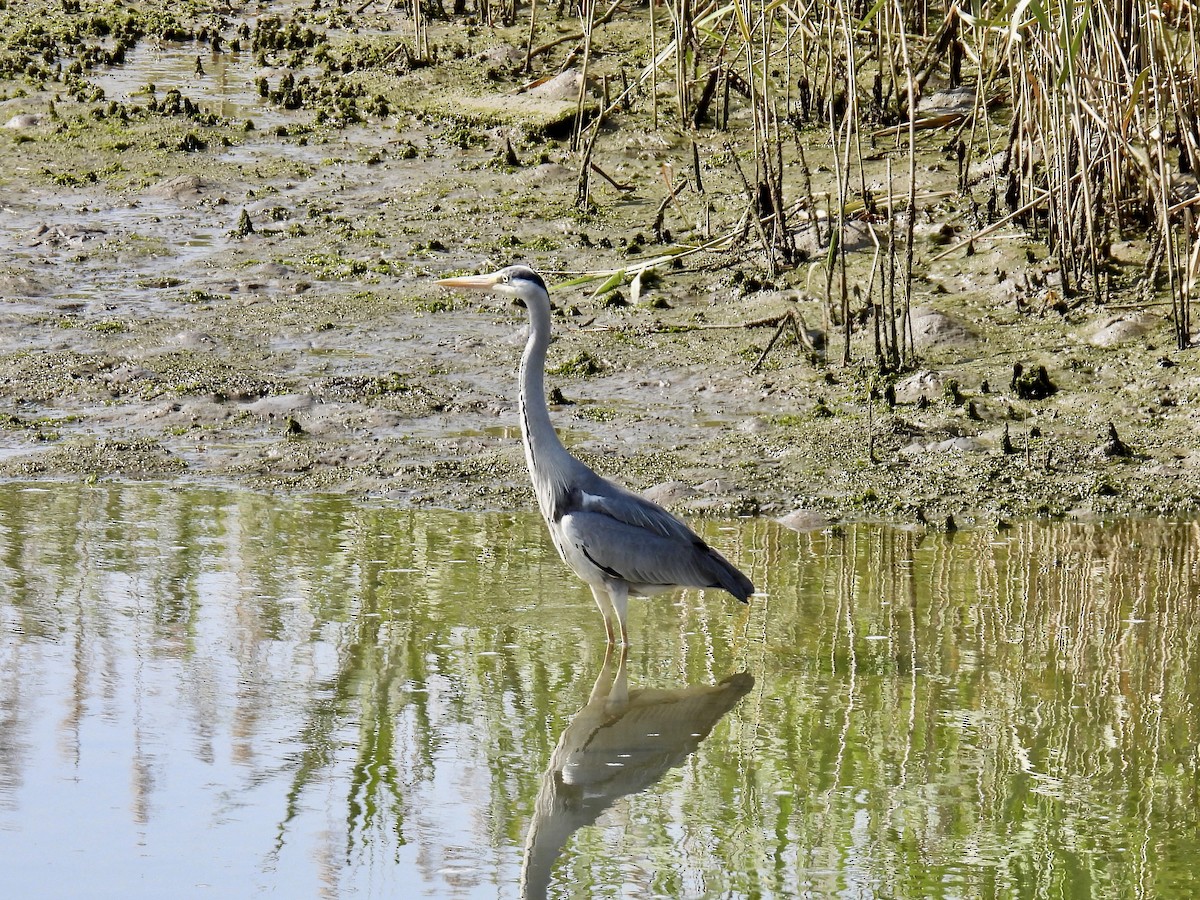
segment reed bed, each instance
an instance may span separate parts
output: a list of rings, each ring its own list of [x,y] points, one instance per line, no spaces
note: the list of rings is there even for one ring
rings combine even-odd
[[[1045,245],[1061,274],[1062,303],[1104,303],[1134,280],[1140,304],[1169,301],[1176,347],[1184,349],[1192,343],[1191,299],[1200,265],[1195,174],[1199,151],[1197,16],[1195,4],[1144,0],[1101,3],[1054,0],[930,3],[925,0],[666,0],[623,10],[617,1],[598,17],[594,0],[584,0],[577,8],[557,7],[559,17],[578,16],[582,38],[563,63],[587,66],[604,41],[596,24],[625,18],[646,24],[649,57],[586,125],[582,94],[574,145],[581,157],[579,205],[590,205],[593,155],[629,111],[649,114],[653,127],[680,134],[693,159],[688,182],[696,197],[703,197],[702,167],[727,170],[744,195],[739,209],[696,242],[677,246],[628,268],[588,274],[603,287],[699,250],[757,254],[769,277],[808,265],[807,287],[825,300],[826,327],[842,336],[841,360],[851,363],[853,331],[869,321],[875,360],[883,369],[905,368],[914,359],[908,321],[915,267],[922,262],[913,226],[945,197],[944,186],[923,182],[918,163],[923,154],[940,153],[957,161],[954,192],[976,202],[981,216],[952,251],[969,252],[974,242],[1002,225],[1016,224]],[[1112,243],[1149,234],[1144,267],[1133,279],[1113,265]],[[852,232],[867,239],[871,260],[865,279],[846,270]],[[815,187],[805,150],[822,155],[828,183]],[[663,209],[678,204],[681,185],[669,178],[656,229],[661,239]],[[529,52],[535,52],[532,6]],[[669,83],[673,102],[659,103]]]

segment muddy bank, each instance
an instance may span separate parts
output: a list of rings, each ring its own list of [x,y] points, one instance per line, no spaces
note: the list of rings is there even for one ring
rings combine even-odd
[[[655,129],[641,106],[612,119],[595,146],[590,208],[577,207],[579,157],[560,130],[570,94],[527,97],[535,75],[552,75],[569,50],[540,55],[533,74],[523,72],[523,28],[485,28],[460,20],[430,25],[435,60],[414,64],[408,22],[391,13],[274,5],[272,15],[202,6],[163,17],[162,7],[90,8],[110,26],[79,30],[77,14],[11,2],[0,13],[5,44],[0,95],[0,186],[5,214],[0,284],[0,475],[12,479],[213,479],[272,489],[338,491],[463,509],[529,506],[515,414],[515,370],[523,339],[521,311],[438,290],[432,278],[522,261],[541,269],[552,284],[737,231],[746,202],[728,147],[742,148],[749,123],[733,112],[728,132]],[[1044,246],[1013,227],[946,253],[977,227],[980,197],[948,191],[956,172],[932,133],[918,171],[922,189],[940,197],[920,212],[911,330],[917,353],[908,369],[881,376],[873,362],[874,323],[857,302],[849,365],[843,364],[842,329],[828,322],[818,242],[807,260],[771,272],[752,234],[655,270],[635,297],[628,283],[596,297],[596,283],[553,292],[560,310],[548,384],[560,393],[553,414],[569,445],[598,468],[689,513],[780,515],[810,509],[809,522],[843,517],[988,523],[1028,515],[1194,514],[1200,494],[1200,372],[1195,351],[1175,351],[1163,303],[1137,289],[1146,248],[1134,240],[1115,248],[1114,293],[1106,303],[1063,298]],[[799,129],[809,170],[788,169],[819,192],[833,179],[821,130]],[[848,259],[850,282],[865,286],[878,260],[865,232]],[[636,52],[641,31],[614,21],[608,45]],[[671,184],[699,158],[699,179],[665,203]],[[593,100],[604,75],[619,83],[618,58],[595,62]],[[25,23],[36,11],[54,48],[39,48]],[[791,317],[828,346],[814,351],[782,317]],[[883,186],[887,153],[880,151],[873,176]]]

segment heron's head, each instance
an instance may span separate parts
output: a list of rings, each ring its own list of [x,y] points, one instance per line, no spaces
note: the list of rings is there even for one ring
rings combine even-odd
[[[488,275],[467,276],[441,279],[435,283],[449,288],[485,290],[524,302],[527,306],[534,302],[541,301],[548,303],[548,293],[544,282],[540,275],[528,266],[512,265]]]

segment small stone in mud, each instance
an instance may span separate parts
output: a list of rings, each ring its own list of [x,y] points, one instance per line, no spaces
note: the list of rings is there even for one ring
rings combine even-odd
[[[1117,315],[1106,319],[1097,325],[1087,337],[1088,342],[1094,346],[1104,348],[1112,347],[1127,342],[1139,339],[1161,323],[1157,317],[1144,313],[1138,313],[1131,315]]]
[[[24,129],[36,127],[44,122],[44,117],[38,114],[31,114],[27,113],[14,115],[6,122],[4,127],[10,129]]]
[[[736,485],[723,478],[712,478],[698,485],[698,490],[714,495],[728,495],[736,490]]]
[[[930,398],[942,394],[945,382],[940,373],[929,370],[915,373],[899,382],[895,385],[894,392],[895,401],[903,404],[908,403],[917,403],[924,399],[926,406]]]
[[[544,100],[575,101],[579,95],[583,78],[579,69],[570,68],[535,85],[527,92],[529,96]]]
[[[643,497],[661,505],[669,507],[698,496],[696,490],[684,482],[673,480],[654,485],[641,493]]]
[[[22,272],[2,272],[0,276],[0,297],[11,298],[28,298],[45,296],[51,289],[47,283],[29,274]]]
[[[144,193],[151,197],[179,202],[194,202],[202,199],[208,189],[207,182],[195,175],[179,175],[156,183],[147,188]]]
[[[799,532],[806,532],[823,530],[829,526],[830,522],[829,518],[823,514],[815,510],[800,508],[793,511],[778,519],[779,523],[792,530]]]
[[[982,442],[975,438],[966,436],[960,436],[943,440],[926,443],[919,441],[914,441],[899,450],[900,455],[907,457],[913,457],[928,453],[977,453],[982,452],[986,449]]]
[[[971,343],[977,339],[972,329],[948,315],[932,308],[919,307],[911,311],[911,327],[915,346],[924,349],[941,346],[953,346]]]
[[[216,347],[218,342],[212,334],[198,329],[189,329],[176,334],[170,344],[184,349],[195,350],[210,350]]]

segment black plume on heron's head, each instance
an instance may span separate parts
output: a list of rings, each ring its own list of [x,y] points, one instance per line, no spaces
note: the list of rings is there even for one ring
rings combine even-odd
[[[518,281],[527,281],[532,283],[548,293],[545,283],[539,274],[529,267],[522,265],[514,265],[506,268],[503,271],[510,283]]]

